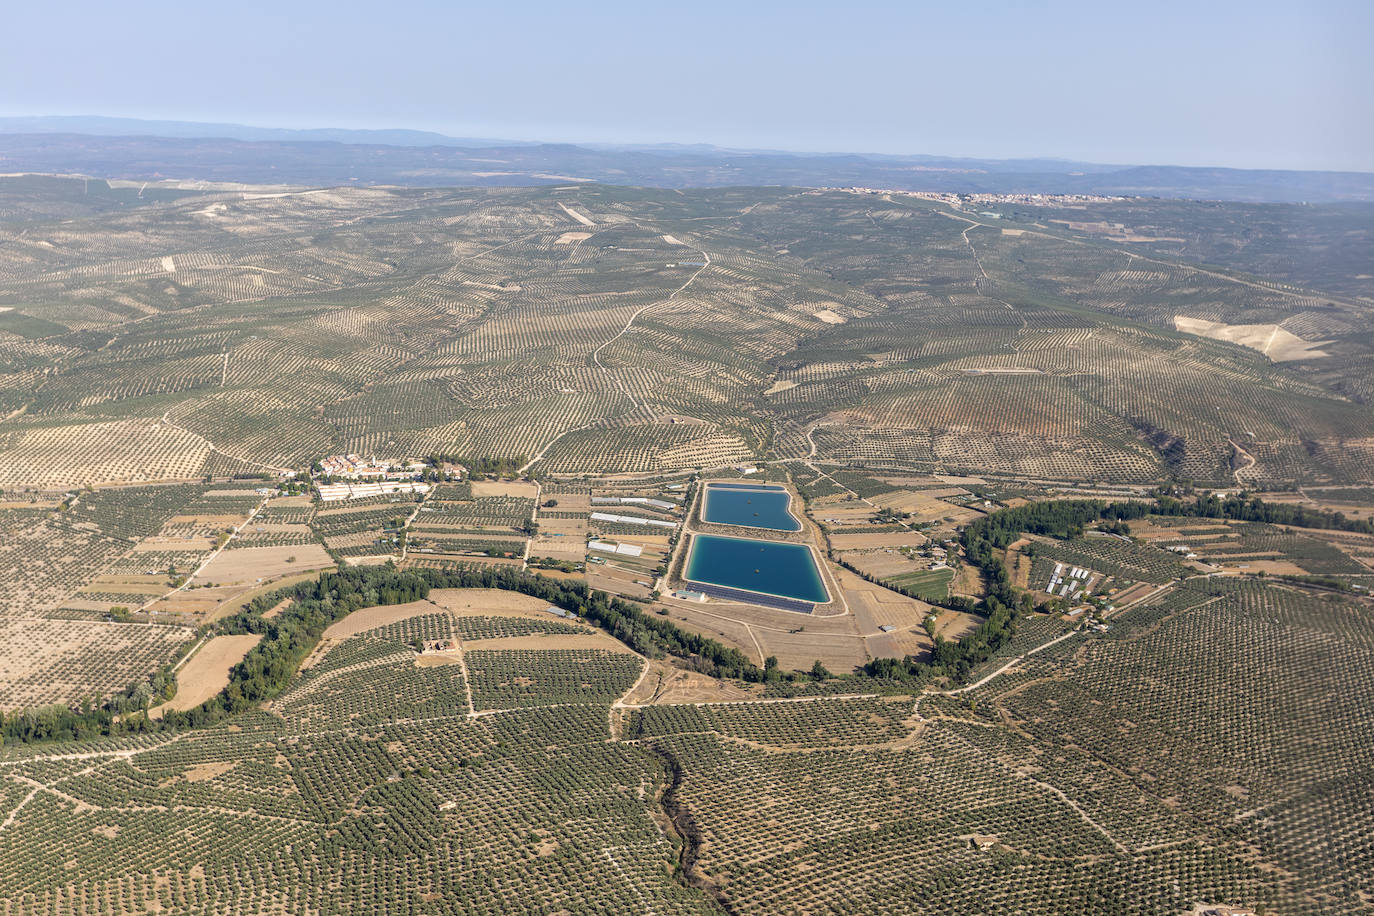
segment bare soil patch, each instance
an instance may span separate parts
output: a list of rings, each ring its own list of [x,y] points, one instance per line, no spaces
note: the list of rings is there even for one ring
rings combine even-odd
[[[1332,341],[1319,341],[1309,342],[1274,324],[1233,325],[1176,315],[1173,321],[1177,330],[1209,338],[1238,344],[1260,352],[1275,362],[1281,362],[1325,357],[1330,355],[1319,349]]]
[[[555,245],[569,245],[576,242],[583,241],[591,237],[592,233],[586,232],[569,231],[561,234],[555,241]]]
[[[1310,572],[1291,560],[1249,560],[1245,561],[1249,572],[1263,572],[1273,575],[1305,575]]]
[[[666,705],[705,702],[738,701],[756,698],[761,692],[761,688],[747,689],[734,683],[720,680],[698,673],[677,668],[663,660],[650,660],[648,671],[624,701],[631,705]]]
[[[404,604],[376,606],[357,610],[331,625],[325,630],[323,636],[323,640],[342,640],[381,626],[407,619],[416,616],[435,613],[435,606],[427,601],[417,601]]]
[[[588,583],[591,587],[622,595],[643,598],[650,598],[654,576],[648,573],[642,573],[609,565],[589,565],[586,575]]]
[[[433,612],[433,604],[460,616],[510,616],[548,618],[549,603],[520,593],[496,589],[436,589],[431,592],[428,600],[429,612]],[[364,611],[358,611],[347,620]]]
[[[978,569],[973,566],[964,566],[959,568],[955,577],[950,584],[950,593],[953,595],[978,598],[982,597],[984,590],[982,579]]]
[[[907,557],[899,552],[885,550],[855,551],[842,554],[841,559],[865,573],[880,579],[885,579],[926,569],[929,561],[922,563]]]
[[[538,491],[535,484],[519,481],[491,481],[480,480],[471,482],[472,492],[475,497],[490,496],[498,496],[527,498],[532,499],[536,498]]]
[[[233,585],[253,583],[309,569],[321,569],[335,564],[321,545],[308,544],[273,547],[243,548],[223,551],[193,579],[193,584]]]
[[[594,226],[595,222],[580,212],[560,202],[559,207],[570,217],[585,226]]]
[[[935,622],[936,634],[947,640],[957,640],[977,627],[981,622],[981,618],[976,615],[960,612],[945,610],[940,613]]]
[[[580,532],[572,532],[562,537],[550,536],[550,532],[543,531],[545,523],[541,522],[541,533],[531,544],[530,557],[545,557],[574,562],[581,562],[585,556],[585,528]],[[542,575],[551,575],[553,570],[539,570]]]
[[[439,667],[458,664],[462,661],[460,653],[433,653],[417,656],[415,662],[417,666],[422,668]]]
[[[176,591],[152,604],[149,608],[150,612],[180,615],[186,615],[203,621],[217,619],[223,615],[222,608],[243,589],[239,586],[225,586],[227,587],[199,588]]]
[[[759,630],[755,634],[765,654],[777,657],[781,668],[793,670],[809,670],[818,658],[830,671],[847,673],[868,661],[868,653],[864,640],[855,636],[843,639],[823,633],[797,632],[780,632],[772,630]]]
[[[572,649],[618,651],[631,654],[631,650],[621,642],[602,632],[589,630],[586,634],[570,635],[546,635],[516,636],[466,641],[462,642],[463,651],[498,650],[557,650]]]
[[[229,672],[262,638],[262,634],[218,635],[200,648],[177,672],[177,693],[171,700],[150,710],[150,717],[159,718],[167,710],[185,711],[195,708],[217,694],[229,684]]]
[[[194,783],[205,781],[228,772],[234,768],[235,763],[227,761],[209,762],[195,765],[186,771],[183,776],[185,781]]]
[[[919,546],[926,543],[926,537],[918,532],[905,530],[898,532],[883,532],[831,535],[831,544],[836,551],[866,550],[910,546]]]

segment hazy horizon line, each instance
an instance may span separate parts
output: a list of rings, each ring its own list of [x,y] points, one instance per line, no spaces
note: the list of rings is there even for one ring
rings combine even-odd
[[[253,123],[251,119],[213,120],[82,113],[70,114],[0,114],[0,124],[11,121],[38,121],[83,120],[178,125],[188,128],[234,128],[247,130],[304,133],[324,132],[428,135],[455,142],[449,145],[461,147],[474,142],[527,145],[564,145],[585,148],[700,148],[720,153],[833,157],[846,156],[908,158],[994,162],[1038,162],[1120,169],[1158,167],[1162,168],[1215,169],[1254,172],[1284,172],[1374,175],[1374,169],[1299,168],[1266,166],[1240,166],[1215,163],[1147,162],[1111,162],[1047,154],[1025,154],[1005,156],[878,150],[790,147],[723,144],[708,140],[636,139],[573,139],[520,131],[459,130],[429,126],[343,126],[336,124],[291,127],[278,123]],[[240,142],[283,142],[201,134],[174,136],[159,134],[103,134],[74,130],[68,132],[93,136],[151,136],[169,139],[228,139]],[[422,144],[374,141],[376,145],[418,147]],[[308,141],[366,145],[366,141],[327,140]]]

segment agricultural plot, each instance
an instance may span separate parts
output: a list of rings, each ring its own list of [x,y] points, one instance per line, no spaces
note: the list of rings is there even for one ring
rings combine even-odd
[[[838,553],[839,560],[863,574],[903,593],[930,601],[939,601],[948,597],[950,585],[956,574],[942,559],[936,559],[927,554],[923,556],[920,548],[899,546],[865,550],[850,550]],[[860,535],[839,535],[832,538],[832,545],[839,550],[866,536]],[[901,535],[890,535],[895,539]]]
[[[894,586],[908,591],[915,596],[931,601],[941,601],[948,597],[951,583],[956,575],[953,569],[927,569],[889,577],[886,582]]]
[[[543,502],[538,511],[538,531],[530,546],[531,561],[544,560],[559,564],[571,564],[575,567],[584,565],[589,529],[589,516],[591,511],[590,492],[587,488],[571,485],[545,486]]]
[[[1309,912],[1368,893],[1362,869],[1370,820],[1352,815],[1364,781],[1354,746],[1364,734],[1351,714],[1363,696],[1368,608],[1330,605],[1313,616],[1310,596],[1262,585],[1214,583],[1204,589],[1175,591],[1118,618],[1106,637],[1060,643],[966,698],[922,698],[910,720],[866,711],[873,700],[651,708],[635,714],[633,729],[684,767],[680,798],[700,834],[701,878],[742,912],[797,905],[829,912],[968,912],[1173,912],[1204,899]],[[1274,640],[1290,646],[1292,626],[1304,627],[1311,653],[1339,631],[1347,646],[1336,663],[1346,687],[1319,691],[1317,705],[1298,700],[1305,660],[1294,658],[1260,686],[1249,665],[1269,655]],[[1023,652],[1052,638],[1056,622],[1048,618],[1007,650]],[[1333,727],[1315,746],[1298,736],[1319,721]],[[1312,791],[1335,792],[1340,804],[1311,805]],[[1276,693],[1304,706],[1274,708]],[[1190,748],[1187,761],[1169,752],[1180,745]],[[1017,730],[1035,720],[1028,737]],[[1273,743],[1260,737],[1277,728]]]
[[[236,519],[237,534],[226,546],[229,551],[247,547],[287,547],[317,544],[318,540],[308,524],[313,512],[313,504],[308,496],[277,496],[262,502],[250,524],[240,524],[244,519]],[[253,490],[248,491],[254,500],[262,499]],[[246,502],[249,496],[245,495],[237,498],[242,502]],[[247,507],[250,512],[259,503],[255,502]]]
[[[194,708],[219,693],[228,684],[230,670],[262,639],[260,634],[222,635],[207,640],[176,672],[177,691],[172,699],[165,704],[149,709],[149,715],[156,717],[167,709],[186,711]]]
[[[534,527],[534,488],[521,485],[520,494],[528,491],[529,495],[508,495],[509,486],[479,483],[469,484],[446,484],[437,489],[418,509],[407,531],[408,552],[429,558],[441,559],[468,556],[521,557]]]
[[[20,757],[5,760],[5,787],[17,776],[56,788],[33,793],[6,827],[8,841],[0,858],[0,885],[12,913],[31,913],[60,897],[82,910],[102,901],[121,913],[154,905],[166,912],[189,912],[213,904],[233,913],[258,913],[275,906],[352,913],[426,912],[442,900],[484,912],[523,911],[532,894],[544,905],[622,912],[651,903],[657,911],[684,914],[713,912],[703,895],[674,881],[675,843],[656,825],[651,800],[666,778],[660,763],[640,749],[608,741],[608,700],[639,676],[639,660],[622,652],[611,658],[530,654],[531,668],[510,667],[517,653],[479,652],[508,674],[568,670],[568,676],[521,700],[528,705],[469,716],[462,666],[419,666],[410,640],[449,637],[448,614],[430,611],[367,627],[335,643],[275,706],[276,715],[254,714],[181,741],[132,743],[133,756],[98,756],[73,767]],[[77,889],[46,853],[60,846],[69,850],[87,883]],[[22,792],[0,794],[9,812],[24,801]],[[287,843],[302,851],[300,859],[278,855]],[[354,875],[353,861],[369,860],[367,876]],[[380,829],[393,839],[379,846],[369,839]]]
[[[306,544],[270,547],[245,547],[239,550],[223,551],[198,573],[192,581],[194,585],[238,585],[265,581],[289,574],[332,566],[334,562],[319,544]]]
[[[650,596],[659,577],[666,573],[672,547],[668,537],[637,534],[628,535],[618,534],[613,536],[599,536],[589,542],[586,554],[586,571],[589,584],[612,593],[643,598]]]
[[[1036,558],[1044,557],[1053,563],[1062,563],[1067,568],[1060,571],[1060,577],[1066,584],[1065,573],[1071,579],[1082,582],[1085,577],[1071,575],[1074,569],[1099,573],[1117,580],[1140,581],[1163,584],[1188,573],[1176,554],[1153,546],[1137,544],[1111,537],[1058,541],[1040,538],[1034,539]]]
[[[105,697],[122,690],[169,661],[190,641],[193,631],[188,627],[50,619],[6,618],[0,621],[0,644],[5,648],[0,660],[0,710],[10,711],[56,704],[76,704],[88,697]]]
[[[311,527],[327,549],[345,558],[399,555],[402,551],[402,536],[407,522],[418,509],[418,499],[412,496],[396,495],[349,501],[337,508],[319,508],[311,518]]]
[[[1166,531],[1154,539],[1159,546],[1196,555],[1202,562],[1233,569],[1323,575],[1369,575],[1371,568],[1356,558],[1364,544],[1363,539],[1354,536],[1339,540],[1311,533],[1260,523],[1222,523],[1209,528],[1199,527],[1179,528],[1176,533]]]
[[[113,608],[133,612],[156,595],[166,592],[174,570],[189,571],[205,554],[201,549],[146,550],[148,540],[159,538],[205,490],[203,483],[139,487],[120,487],[84,492],[60,505],[41,503],[30,509],[0,509],[6,532],[0,540],[0,574],[7,583],[0,618],[8,629],[0,645],[0,707],[8,709],[108,696],[169,661],[191,636],[190,628],[161,621],[155,625],[111,623]]]
[[[488,709],[587,703],[609,703],[627,691],[637,679],[642,669],[640,658],[627,653],[599,650],[483,650],[466,652],[465,665],[471,679],[474,707],[479,711]]]
[[[1029,730],[1037,739],[1091,750],[1088,755],[1126,774],[1157,798],[1170,799],[1205,823],[1240,831],[1269,860],[1295,876],[1294,885],[1315,898],[1354,899],[1369,891],[1363,876],[1334,864],[1359,860],[1368,825],[1331,830],[1321,824],[1322,812],[1305,804],[1317,784],[1335,795],[1360,790],[1358,706],[1368,687],[1365,654],[1369,608],[1255,582],[1232,583],[1213,579],[1196,589],[1176,591],[1116,620],[1107,640],[1091,642],[1085,659],[1069,666],[1066,689],[1035,683],[1005,701],[989,700],[1018,719],[1041,716],[1037,703],[1053,694],[1052,712]],[[1282,661],[1266,663],[1266,683],[1262,688],[1251,676],[1253,663],[1282,646]],[[1190,764],[1180,768],[1167,761],[1168,747],[1189,746]],[[1287,811],[1308,810],[1312,818],[1289,820]],[[1103,814],[1127,811],[1104,799]]]

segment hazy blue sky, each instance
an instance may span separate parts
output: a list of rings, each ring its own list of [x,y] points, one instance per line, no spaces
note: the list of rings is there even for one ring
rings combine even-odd
[[[80,114],[219,121],[286,127],[413,127],[458,135],[602,142],[703,142],[731,146],[1009,157],[1052,156],[1103,162],[1374,170],[1374,2],[1230,2],[904,2],[789,3],[705,0],[694,2],[366,2],[118,2],[9,4],[0,43],[0,115]]]

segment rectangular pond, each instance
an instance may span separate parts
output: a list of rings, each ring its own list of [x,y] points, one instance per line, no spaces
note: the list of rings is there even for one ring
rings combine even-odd
[[[802,530],[802,523],[790,512],[791,494],[781,487],[770,486],[708,483],[703,496],[702,519],[711,523],[793,532]]]
[[[806,603],[825,603],[830,600],[813,552],[808,545],[698,534],[693,536],[683,578],[694,584],[711,585]]]

